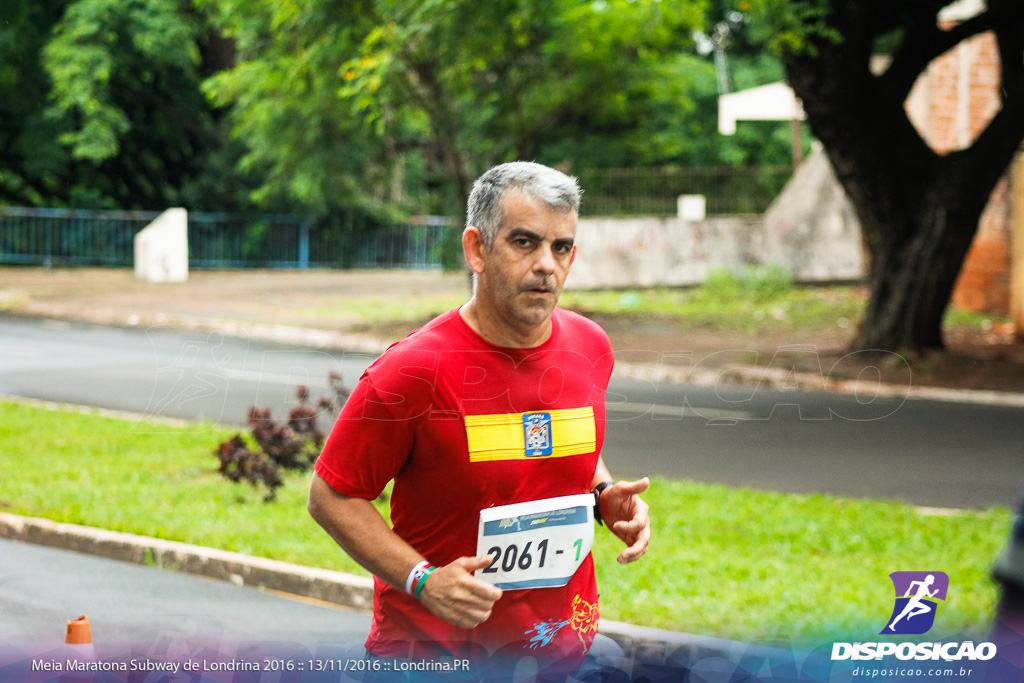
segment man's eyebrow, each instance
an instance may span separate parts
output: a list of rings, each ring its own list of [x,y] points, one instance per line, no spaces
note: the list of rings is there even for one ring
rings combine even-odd
[[[508,235],[508,239],[514,239],[522,237],[525,237],[535,241],[540,241],[541,237],[540,235],[522,227],[517,227],[511,229]]]
[[[511,240],[521,238],[527,238],[534,241],[542,241],[542,238],[539,234],[522,227],[511,228],[508,234],[507,239]],[[552,244],[565,245],[570,245],[574,244],[574,237],[567,237],[554,239]]]

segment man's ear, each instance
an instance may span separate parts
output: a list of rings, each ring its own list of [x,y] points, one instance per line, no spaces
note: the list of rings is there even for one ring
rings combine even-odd
[[[473,273],[480,274],[484,272],[484,268],[486,248],[481,230],[475,226],[469,226],[464,231],[462,237],[462,241],[464,253],[467,263]]]

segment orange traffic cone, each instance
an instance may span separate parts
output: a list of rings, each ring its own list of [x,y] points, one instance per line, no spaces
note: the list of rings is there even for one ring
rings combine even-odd
[[[83,683],[94,680],[95,674],[90,672],[90,665],[95,666],[96,660],[89,621],[85,614],[78,618],[67,622],[67,629],[65,643],[66,666],[68,667],[60,677],[61,683]]]
[[[87,616],[83,615],[77,619],[68,621],[67,626],[67,631],[65,643],[71,645],[92,645],[91,630]]]

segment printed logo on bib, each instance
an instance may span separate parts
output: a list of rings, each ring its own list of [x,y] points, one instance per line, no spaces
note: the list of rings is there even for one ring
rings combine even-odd
[[[524,414],[522,420],[523,424],[525,447],[525,453],[526,457],[548,456],[552,454],[551,421],[551,413],[530,413]]]

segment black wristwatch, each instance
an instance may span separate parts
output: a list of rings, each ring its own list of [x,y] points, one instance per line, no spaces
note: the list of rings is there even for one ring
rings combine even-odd
[[[614,485],[614,481],[604,481],[595,486],[592,491],[595,497],[594,512],[594,517],[596,522],[601,525],[604,524],[600,514],[599,503],[601,493],[606,489]]]

